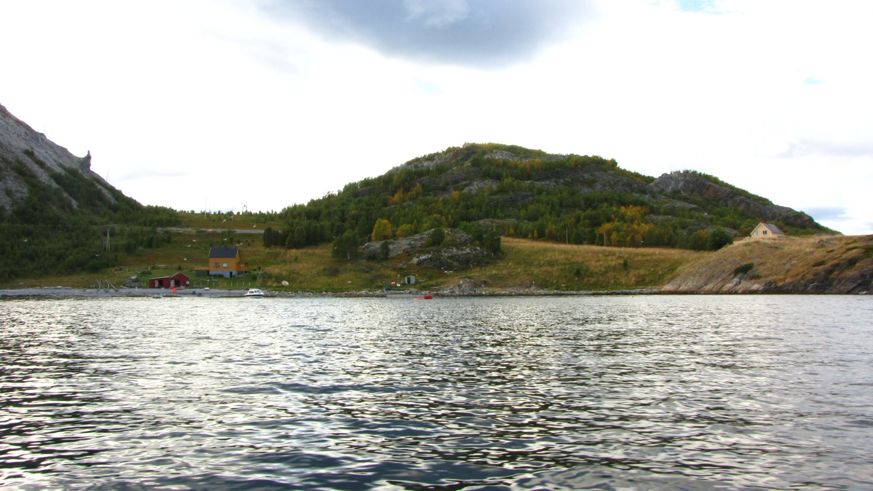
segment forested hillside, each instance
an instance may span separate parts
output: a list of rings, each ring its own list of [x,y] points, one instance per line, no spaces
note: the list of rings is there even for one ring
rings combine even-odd
[[[461,228],[469,232],[488,230],[502,235],[567,243],[636,247],[672,247],[698,250],[717,249],[730,242],[734,236],[747,234],[760,220],[775,223],[790,233],[803,235],[827,230],[803,213],[780,206],[707,175],[688,171],[666,174],[658,179],[621,169],[615,161],[595,156],[555,155],[514,146],[490,144],[469,144],[409,161],[379,177],[348,184],[341,192],[286,209],[280,214],[287,225],[283,230],[268,230],[264,244],[297,247],[338,239],[363,241],[376,235],[402,237],[441,227]]]

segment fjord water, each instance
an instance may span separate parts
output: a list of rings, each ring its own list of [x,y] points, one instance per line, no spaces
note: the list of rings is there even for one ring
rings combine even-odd
[[[372,488],[686,488],[872,488],[873,477],[873,298],[842,296],[641,296],[607,297],[436,299],[211,299],[201,298],[0,301],[0,486],[12,488],[277,488],[367,489]]]

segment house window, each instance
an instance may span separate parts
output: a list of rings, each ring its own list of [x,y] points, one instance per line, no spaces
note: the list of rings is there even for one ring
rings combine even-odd
[[[228,267],[228,263],[222,263],[222,266],[220,267],[226,268]]]

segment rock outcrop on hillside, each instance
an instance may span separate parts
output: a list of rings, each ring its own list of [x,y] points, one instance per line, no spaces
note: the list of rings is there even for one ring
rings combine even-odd
[[[26,199],[29,191],[28,180],[48,186],[62,194],[74,209],[78,206],[76,200],[67,193],[57,176],[69,172],[76,172],[93,181],[102,192],[107,202],[114,203],[116,199],[113,192],[114,188],[90,169],[90,153],[84,157],[77,157],[64,148],[56,144],[14,116],[0,104],[0,207],[8,211]]]
[[[406,237],[391,239],[383,241],[372,241],[361,246],[360,251],[363,257],[369,259],[392,258],[400,256],[408,257],[410,263],[419,266],[442,270],[464,270],[473,266],[486,264],[495,258],[477,244],[469,234],[457,229],[444,229],[444,238],[436,245],[431,245],[434,228],[422,233]],[[383,249],[387,248],[387,256]]]
[[[814,220],[808,215],[790,208],[776,205],[765,199],[757,197],[700,173],[689,171],[676,171],[662,175],[651,183],[650,187],[659,192],[693,201],[701,201],[720,204],[727,207],[736,208],[746,214],[759,217],[765,221],[780,221],[788,225],[804,228],[816,226]]]
[[[675,293],[861,293],[873,291],[873,235],[867,236],[846,236],[783,237],[778,239],[747,239],[731,245],[680,268],[676,276],[663,287],[660,291]]]

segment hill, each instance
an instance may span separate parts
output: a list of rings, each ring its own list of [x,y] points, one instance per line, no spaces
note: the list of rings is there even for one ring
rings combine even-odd
[[[305,204],[289,207],[280,214],[287,227],[267,242],[274,245],[302,246],[326,242],[351,231],[359,241],[372,235],[377,220],[390,222],[388,235],[402,237],[441,227],[459,228],[469,233],[484,229],[505,236],[546,240],[565,243],[633,247],[671,247],[712,251],[730,242],[732,237],[745,235],[760,221],[772,222],[794,235],[829,231],[805,214],[773,203],[707,175],[689,171],[675,172],[655,178],[621,169],[615,161],[595,156],[555,155],[514,146],[490,144],[469,144],[409,161],[380,176],[349,184],[341,191]]]
[[[90,155],[76,157],[64,148],[54,143],[11,114],[0,104],[0,232],[0,280],[21,276],[103,268],[118,261],[105,235],[112,237],[117,250],[130,250],[145,244],[154,244],[158,237],[153,226],[175,224],[179,219],[174,211],[157,207],[144,207],[112,186],[90,169]]]
[[[348,184],[342,191],[275,213],[239,215],[248,228],[265,226],[262,239],[220,230],[233,222],[234,214],[215,216],[179,213],[167,208],[141,206],[90,170],[90,155],[78,158],[38,133],[0,106],[0,282],[11,284],[17,278],[61,279],[82,272],[75,283],[185,269],[201,264],[208,243],[246,243],[258,285],[336,291],[381,287],[384,279],[413,272],[428,286],[447,289],[461,283],[480,289],[544,288],[567,291],[648,288],[669,284],[668,291],[694,291],[708,288],[706,283],[670,279],[679,267],[687,279],[694,276],[686,263],[703,264],[707,257],[681,250],[718,250],[762,221],[774,222],[794,236],[830,232],[805,214],[776,204],[709,176],[686,170],[654,178],[622,169],[614,161],[595,156],[557,155],[510,145],[469,144],[411,160],[380,176]],[[205,223],[219,228],[204,235],[196,229]],[[193,227],[189,233],[163,227],[181,224]],[[766,260],[760,259],[753,274],[762,274]],[[197,233],[201,240],[186,237]]]

